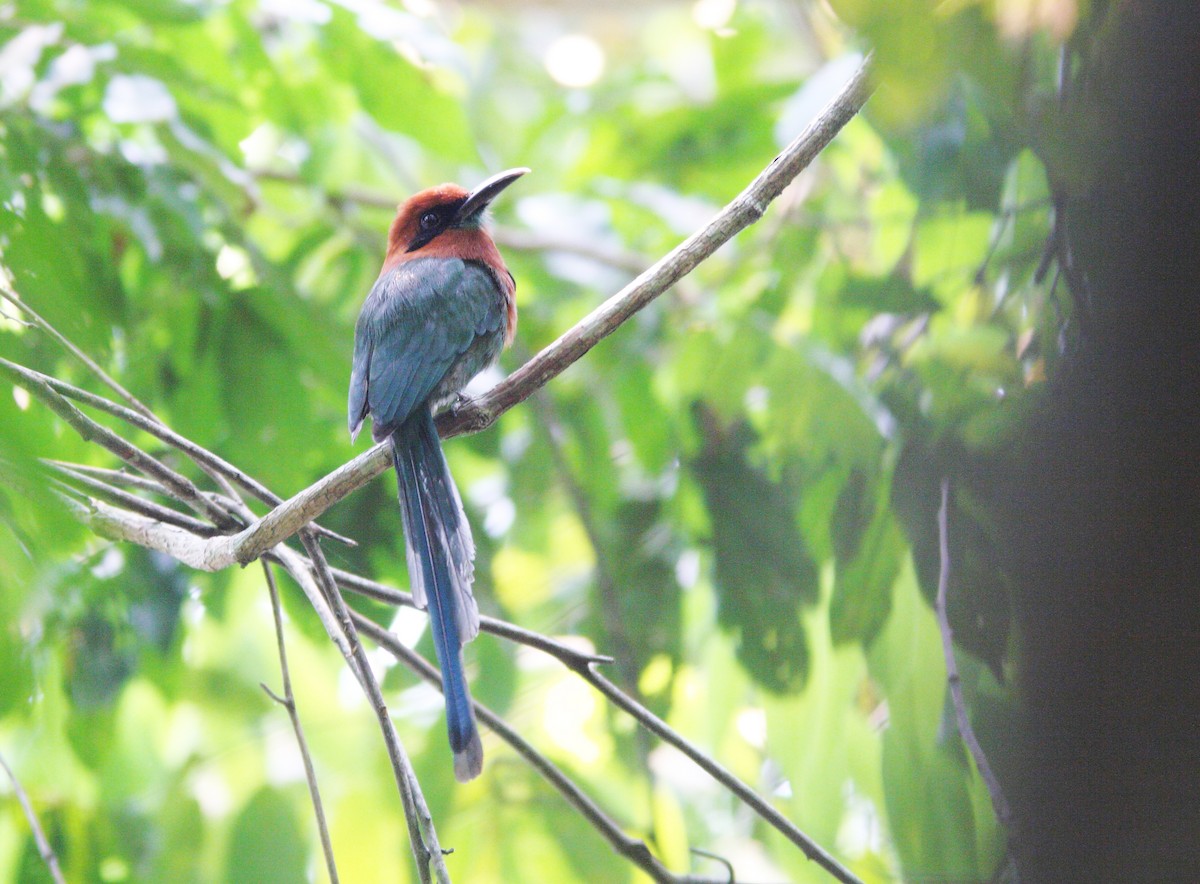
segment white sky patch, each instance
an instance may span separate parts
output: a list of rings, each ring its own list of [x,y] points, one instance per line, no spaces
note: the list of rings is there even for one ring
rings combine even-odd
[[[48,25],[32,25],[25,28],[0,48],[0,105],[7,105],[25,96],[36,81],[35,68],[46,48],[59,42],[65,28],[61,22]]]
[[[697,550],[686,550],[678,557],[675,567],[676,579],[682,589],[690,589],[695,586],[700,574],[700,557]]]
[[[267,15],[296,22],[318,25],[326,24],[332,18],[332,11],[327,5],[316,0],[260,0],[260,10]]]
[[[189,783],[192,793],[205,816],[209,818],[220,818],[228,814],[233,806],[232,794],[223,777],[214,769],[201,767],[193,772],[189,778]]]
[[[598,81],[604,70],[605,64],[605,56],[602,48],[592,37],[582,34],[569,34],[556,39],[548,48],[543,58],[544,64],[551,78],[561,85],[571,88],[586,88]]]
[[[843,785],[843,792],[846,802],[846,810],[837,833],[836,840],[839,850],[849,857],[859,857],[869,852],[880,853],[883,848],[883,828],[878,811],[874,803],[867,797],[858,793],[852,780]]]
[[[46,111],[55,97],[64,88],[90,82],[94,77],[97,62],[107,62],[116,58],[117,52],[115,45],[107,43],[91,47],[76,44],[69,47],[51,62],[46,76],[35,85],[30,95],[30,104],[35,110]]]
[[[117,547],[113,546],[106,550],[100,559],[91,569],[92,574],[98,579],[109,579],[119,574],[124,567],[125,561],[123,554]]]
[[[515,522],[516,514],[516,507],[511,498],[504,497],[495,501],[487,507],[484,522],[484,530],[490,537],[497,538],[506,534]]]
[[[114,123],[152,123],[174,119],[177,115],[177,106],[167,87],[160,80],[144,75],[116,75],[109,81],[103,101],[103,109]]]
[[[767,728],[767,721],[765,711],[760,708],[747,707],[739,711],[735,718],[735,726],[740,736],[750,745],[761,750],[766,744]]]
[[[735,11],[737,4],[736,0],[697,0],[692,7],[692,18],[697,26],[704,29],[718,31],[723,29],[727,26]]]
[[[397,607],[396,614],[388,629],[405,647],[414,648],[430,622],[426,613],[406,606]]]
[[[29,392],[22,387],[13,386],[13,399],[19,410],[26,411],[29,407],[31,403],[31,398]]]
[[[577,682],[563,678],[551,686],[546,695],[543,718],[543,726],[551,740],[559,747],[575,756],[584,764],[596,763],[601,753],[601,748],[586,732],[587,721],[595,714],[597,702],[593,692],[579,690]]]
[[[266,777],[271,784],[279,786],[302,780],[305,776],[303,762],[297,747],[294,734],[291,729],[283,727],[269,731],[266,735],[265,759]]]

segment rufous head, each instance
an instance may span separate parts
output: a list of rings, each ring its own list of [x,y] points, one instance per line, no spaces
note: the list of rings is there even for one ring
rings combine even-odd
[[[493,175],[470,192],[456,184],[444,184],[418,192],[401,204],[389,230],[388,245],[389,258],[419,251],[432,243],[442,234],[450,230],[481,229],[489,204],[509,185],[528,172],[528,168],[516,168]]]

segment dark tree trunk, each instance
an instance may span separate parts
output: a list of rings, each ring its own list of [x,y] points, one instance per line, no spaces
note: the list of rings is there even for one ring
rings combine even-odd
[[[1028,426],[1028,448],[1002,488],[1008,569],[1016,578],[1015,606],[1021,641],[1016,664],[1024,713],[1019,727],[1017,775],[1008,785],[1016,817],[1016,849],[1023,881],[1186,881],[1200,876],[1200,532],[1198,347],[1200,234],[1200,12],[1192,2],[1112,3],[1079,38],[1078,64],[1067,77],[1063,103],[1048,128],[1047,166],[1062,200],[1059,227],[1065,275],[1076,303],[1077,341],[1051,386],[1048,407]]]

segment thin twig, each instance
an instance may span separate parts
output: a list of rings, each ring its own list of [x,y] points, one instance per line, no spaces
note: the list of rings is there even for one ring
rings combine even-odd
[[[276,507],[284,500],[258,481],[219,456],[172,430],[159,420],[146,418],[137,412],[51,376],[20,366],[29,381],[43,383],[55,392],[118,418],[131,425],[144,431],[179,451],[211,475],[215,473],[229,480],[264,503]],[[318,533],[352,547],[357,545],[356,541],[314,524]]]
[[[93,374],[128,403],[131,408],[150,420],[157,421],[152,411],[130,392],[109,375],[85,353],[45,320],[16,294],[7,270],[0,271],[0,296],[31,317],[35,325],[47,334],[72,355]]]
[[[745,783],[673,729],[664,721],[596,671],[596,664],[611,663],[611,658],[602,658],[584,653],[548,638],[487,617],[481,617],[481,630],[508,637],[549,654],[588,683],[645,728],[680,751],[738,797],[766,822],[803,850],[807,856],[843,882],[858,882],[858,879]],[[413,606],[411,596],[371,581],[334,569],[335,578],[352,590],[383,601]]]
[[[585,818],[619,854],[633,862],[655,880],[674,882],[678,879],[651,853],[643,841],[631,837],[566,775],[494,712],[475,700],[474,707],[477,717],[519,754]],[[406,646],[387,630],[355,612],[351,613],[359,630],[425,680],[442,690],[442,679],[437,670],[421,656]]]
[[[28,822],[40,855],[47,866],[50,874],[56,884],[64,884],[64,880],[59,864],[57,856],[46,837],[28,796],[15,774],[1,754],[0,763],[7,775]]]
[[[665,742],[678,749],[796,846],[810,859],[844,884],[862,884],[859,878],[843,866],[831,855],[733,773],[674,730],[648,709],[635,701],[597,671],[594,665],[589,664],[583,668],[572,667],[574,671],[612,702]]]
[[[283,630],[282,609],[277,585],[269,563],[264,561],[262,566],[270,597],[279,655],[283,696],[278,696],[264,684],[263,689],[271,698],[284,707],[289,716],[303,763],[327,870],[331,884],[338,884],[339,878],[314,766],[298,713],[291,682]]]
[[[939,571],[936,600],[936,613],[946,665],[948,686],[950,691],[958,730],[987,788],[996,817],[1008,835],[1010,847],[1013,833],[1011,808],[979,742],[970,721],[964,698],[953,645],[953,634],[948,615],[947,605],[948,585],[951,565],[948,536],[948,504],[950,483],[948,478],[942,478],[940,491],[941,495],[937,517],[939,544]],[[1017,869],[1012,865],[1014,875]]]
[[[480,627],[483,631],[544,652],[553,657],[574,666],[582,666],[590,663],[609,664],[614,662],[612,657],[584,651],[545,635],[487,615],[480,615]],[[411,594],[343,570],[334,568],[331,570],[338,585],[353,592],[387,603],[417,609]]]
[[[45,376],[5,359],[0,359],[0,370],[41,401],[72,427],[86,441],[95,441],[132,467],[162,483],[177,498],[221,528],[235,530],[241,527],[224,509],[214,504],[187,478],[106,427],[87,416],[56,391]]]
[[[48,461],[42,462],[64,477],[66,481],[91,493],[108,502],[142,515],[186,530],[201,537],[207,538],[221,534],[220,530],[208,523],[114,487],[106,482],[64,464]]]
[[[410,837],[410,844],[418,869],[420,880],[425,884],[431,881],[430,868],[440,884],[449,884],[449,876],[433,823],[408,756],[401,742],[384,700],[381,689],[367,658],[349,611],[337,587],[318,540],[311,531],[303,530],[300,536],[313,568],[313,572],[347,639],[360,676],[359,680],[378,719],[401,798]]]

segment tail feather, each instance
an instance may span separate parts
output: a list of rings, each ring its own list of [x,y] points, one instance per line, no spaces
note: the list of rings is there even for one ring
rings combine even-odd
[[[482,750],[462,661],[461,646],[478,632],[478,611],[472,592],[474,546],[459,496],[445,461],[430,409],[425,405],[392,434],[393,461],[396,469],[410,578],[415,601],[429,611],[436,655],[442,672],[449,740],[453,751],[456,779],[464,781],[477,777],[482,767]]]

